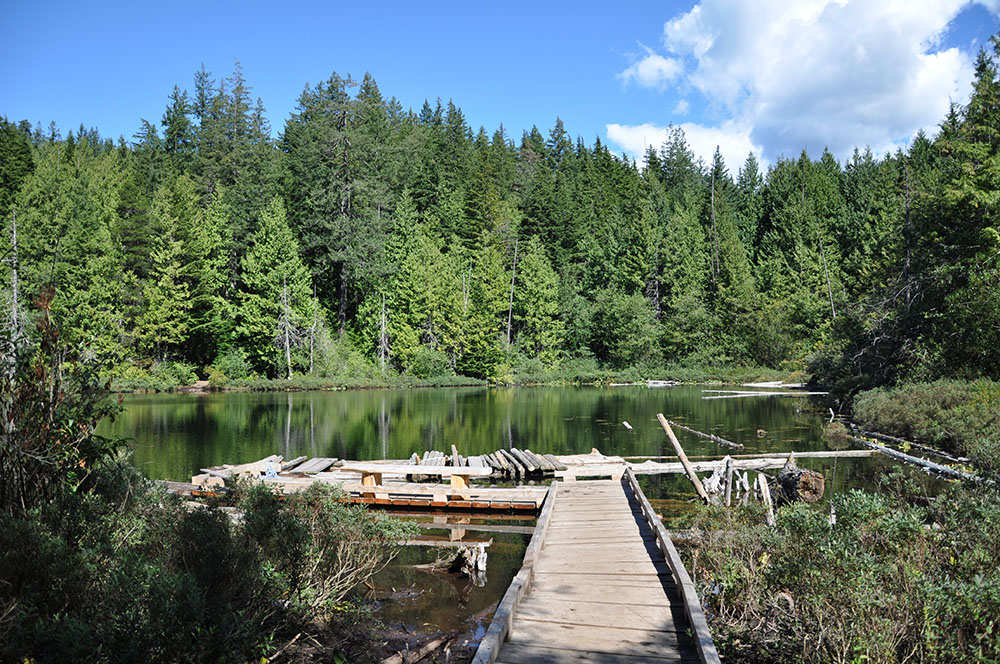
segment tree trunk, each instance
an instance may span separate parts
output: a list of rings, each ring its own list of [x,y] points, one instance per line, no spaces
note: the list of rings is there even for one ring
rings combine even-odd
[[[789,460],[777,475],[775,485],[771,491],[773,501],[779,505],[800,501],[811,503],[817,502],[822,498],[825,488],[825,479],[823,475],[815,471],[799,468],[791,456]]]
[[[514,293],[516,270],[518,247],[518,241],[515,239],[515,248],[513,260],[511,284],[509,302],[508,316],[506,337],[507,345],[510,345],[511,338],[512,316],[512,309]]]

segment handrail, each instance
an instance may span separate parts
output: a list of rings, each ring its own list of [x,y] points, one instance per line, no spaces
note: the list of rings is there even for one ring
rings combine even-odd
[[[626,476],[647,521],[655,534],[658,545],[664,555],[681,595],[687,617],[694,633],[696,647],[700,661],[704,664],[720,664],[720,660],[694,585],[680,557],[660,519],[639,486],[635,473],[629,467],[626,471]]]
[[[521,569],[515,576],[500,602],[492,618],[486,634],[480,642],[472,664],[494,664],[503,644],[510,632],[514,614],[521,600],[530,587],[534,577],[534,565],[542,546],[558,491],[559,482],[551,482],[533,534],[526,549]]]

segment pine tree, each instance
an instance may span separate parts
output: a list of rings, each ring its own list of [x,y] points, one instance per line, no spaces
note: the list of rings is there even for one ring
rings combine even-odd
[[[547,368],[558,364],[563,343],[564,325],[559,315],[558,294],[559,279],[552,267],[540,239],[536,236],[525,242],[522,256],[517,265],[517,286],[514,292],[514,308],[513,313],[518,348],[528,357],[540,359]]]
[[[283,351],[292,329],[299,330],[309,326],[313,318],[313,303],[309,273],[298,254],[298,244],[287,223],[284,205],[280,198],[275,198],[268,207],[261,212],[259,226],[251,237],[251,244],[242,261],[243,287],[240,294],[236,320],[236,332],[240,345],[246,352],[256,370],[273,376],[284,367]]]

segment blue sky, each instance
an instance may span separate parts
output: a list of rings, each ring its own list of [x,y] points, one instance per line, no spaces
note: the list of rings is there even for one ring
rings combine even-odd
[[[535,123],[546,132],[560,115],[571,135],[608,142],[614,150],[638,156],[647,144],[659,145],[669,123],[682,125],[696,153],[707,158],[718,143],[734,173],[750,150],[768,162],[806,147],[814,155],[827,145],[842,159],[857,144],[880,152],[905,143],[920,126],[932,131],[952,99],[966,99],[976,50],[1000,29],[1000,0],[975,3],[958,0],[798,0],[791,8],[782,0],[633,3],[428,3],[256,2],[85,3],[5,1],[3,14],[7,38],[0,45],[0,113],[12,120],[55,121],[64,132],[81,124],[97,127],[103,135],[132,137],[143,117],[158,124],[174,84],[191,89],[194,71],[203,63],[217,78],[229,75],[238,57],[255,95],[261,97],[277,135],[304,86],[326,78],[334,71],[359,77],[370,70],[385,96],[396,96],[404,106],[418,109],[425,99],[453,98],[472,125],[492,131],[502,122],[514,140]]]

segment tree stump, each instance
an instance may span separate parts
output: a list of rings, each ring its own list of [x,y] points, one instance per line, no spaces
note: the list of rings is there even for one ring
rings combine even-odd
[[[821,499],[825,489],[825,478],[820,472],[799,468],[791,455],[788,461],[777,475],[775,483],[771,491],[773,501],[777,504],[785,504],[798,501],[813,503]]]

